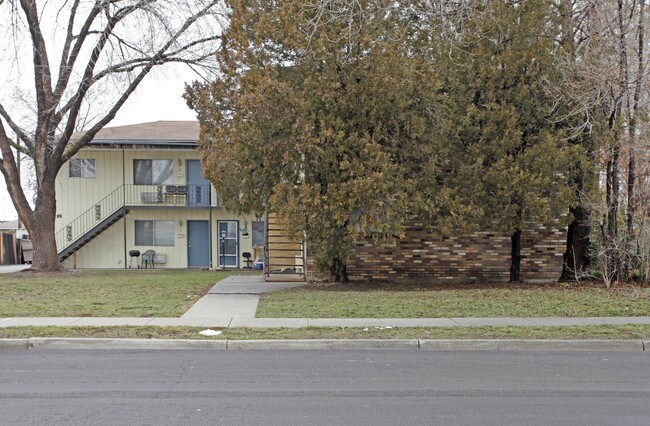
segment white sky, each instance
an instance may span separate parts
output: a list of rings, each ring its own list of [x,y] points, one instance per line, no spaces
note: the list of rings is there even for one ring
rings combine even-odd
[[[164,74],[159,72],[144,79],[135,93],[130,97],[111,123],[107,127],[140,123],[161,120],[196,120],[195,112],[188,108],[182,96],[185,82],[190,82],[196,78],[195,74],[189,70],[168,70]],[[0,221],[17,219],[17,215],[6,189],[4,178],[0,178]]]

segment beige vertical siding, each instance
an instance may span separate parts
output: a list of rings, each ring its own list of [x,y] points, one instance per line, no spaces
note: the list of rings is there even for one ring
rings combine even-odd
[[[57,210],[56,231],[60,230],[113,191],[122,185],[122,157],[121,150],[83,150],[74,158],[84,158],[95,159],[96,178],[89,178],[69,177],[69,163],[65,164],[57,176],[56,185]]]
[[[89,148],[81,151],[73,158],[82,158],[95,159],[96,173],[96,178],[77,178],[69,177],[69,164],[64,165],[57,177],[56,187],[57,197],[57,208],[56,231],[62,229],[105,197],[124,183],[128,185],[133,185],[133,159],[168,159],[174,162],[174,184],[181,185],[186,184],[186,159],[199,159],[197,151],[193,149],[177,150],[155,149],[124,149],[124,162],[122,149],[99,149]]]
[[[154,250],[158,253],[164,253],[166,256],[166,263],[160,265],[156,264],[155,267],[178,268],[186,268],[188,265],[187,248],[187,220],[209,220],[208,208],[204,209],[132,209],[128,215],[127,226],[127,250],[137,249],[142,253],[150,249]],[[173,222],[175,227],[174,242],[174,246],[139,246],[135,245],[135,220],[169,220]]]
[[[76,252],[76,268],[117,269],[124,268],[124,230],[125,218],[118,221]],[[75,265],[75,257],[71,256],[63,262],[64,266],[72,269]]]
[[[76,261],[77,268],[124,268],[125,262],[125,252],[136,249],[143,253],[147,250],[152,249],[166,255],[166,263],[154,265],[160,268],[188,268],[187,220],[209,220],[209,209],[185,209],[181,208],[169,209],[150,208],[144,209],[132,208],[126,218],[126,249],[124,243],[124,229],[125,219],[121,219],[77,252]],[[222,210],[213,209],[211,237],[212,243],[212,265],[216,266],[218,262],[218,251],[219,237],[217,231],[217,220],[239,220],[239,267],[245,266],[241,252],[252,252],[254,261],[256,254],[263,259],[263,247],[253,249],[252,244],[252,230],[251,226],[254,216],[237,216],[232,213]],[[175,227],[174,246],[135,246],[135,220],[169,220],[174,222]],[[243,220],[247,221],[249,236],[242,236]],[[74,263],[73,257],[69,257],[64,263],[66,267],[72,268]],[[130,264],[130,258],[126,255],[126,265]]]

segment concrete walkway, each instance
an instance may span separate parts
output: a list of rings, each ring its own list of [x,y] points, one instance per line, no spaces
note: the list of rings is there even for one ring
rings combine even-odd
[[[182,315],[180,319],[207,320],[211,318],[223,320],[230,318],[253,319],[255,317],[260,294],[275,291],[306,285],[304,282],[279,282],[265,283],[262,276],[230,276],[214,285],[207,294],[195,303],[186,313]]]
[[[0,268],[0,274],[5,273],[13,273],[21,271],[27,269],[31,267],[31,265],[27,264],[23,264],[21,265],[1,265]]]
[[[576,326],[601,325],[644,324],[650,325],[650,316],[642,317],[598,317],[586,318],[544,317],[454,318],[256,318],[255,316],[260,294],[305,285],[299,282],[264,282],[262,276],[230,276],[216,284],[184,314],[179,318],[162,318],[146,317],[130,318],[108,317],[46,317],[0,318],[0,328],[19,326],[185,326],[231,328],[241,327],[262,328],[338,327],[463,327],[486,326]]]

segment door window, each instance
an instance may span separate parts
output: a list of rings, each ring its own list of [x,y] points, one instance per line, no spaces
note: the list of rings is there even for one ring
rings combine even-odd
[[[218,221],[218,235],[217,233],[218,243],[218,263],[220,266],[233,267],[238,267],[238,221]]]

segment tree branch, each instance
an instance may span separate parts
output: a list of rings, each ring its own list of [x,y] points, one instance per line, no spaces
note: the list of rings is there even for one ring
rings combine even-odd
[[[55,154],[61,152],[63,161],[67,161],[94,137],[96,133],[112,120],[117,112],[135,89],[154,66],[166,61],[166,52],[178,39],[183,34],[199,19],[207,14],[221,0],[213,0],[196,13],[188,18],[180,29],[179,28],[148,62],[123,93],[122,95],[105,116],[100,120],[79,139],[73,143],[66,149],[67,143],[71,134],[74,129],[74,123],[80,107],[80,102],[72,106],[65,131],[63,132],[62,139],[58,145]],[[87,78],[84,76],[85,83],[79,89],[85,88],[81,96],[83,96],[90,86],[85,86],[92,81],[92,77]]]
[[[4,177],[10,197],[19,214],[21,219],[26,225],[28,230],[32,229],[33,220],[31,207],[30,207],[21,185],[20,178],[17,168],[16,161],[12,151],[10,141],[7,135],[2,121],[0,121],[0,152],[3,156],[0,160],[0,172]]]
[[[0,116],[5,119],[9,126],[16,134],[21,141],[23,141],[29,150],[27,154],[33,157],[35,148],[32,139],[12,120],[10,115],[7,113],[2,104],[0,104]]]
[[[32,40],[33,46],[33,55],[35,86],[38,114],[35,135],[35,142],[36,146],[43,145],[46,143],[48,114],[52,97],[52,86],[49,61],[48,60],[46,44],[41,30],[36,1],[25,0],[21,0],[20,3],[26,17]]]
[[[73,27],[79,0],[75,0],[70,13],[70,17],[68,23],[67,33],[61,58],[59,67],[60,73],[54,93],[55,103],[57,105],[67,86],[75,64],[82,46],[85,41],[87,36],[90,32],[89,29],[100,10],[97,4],[89,13],[77,37],[73,35]],[[71,45],[74,39],[75,43],[71,53],[68,53]]]

